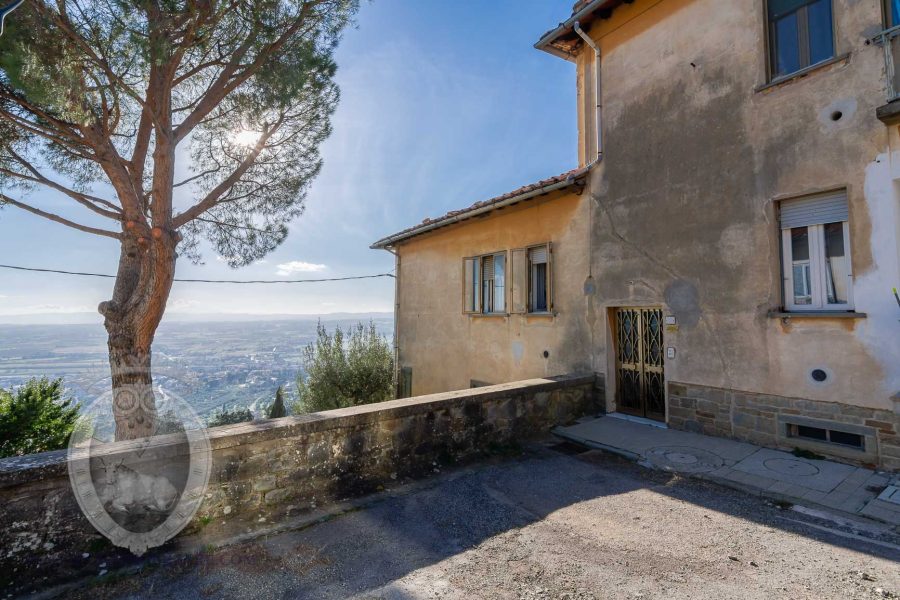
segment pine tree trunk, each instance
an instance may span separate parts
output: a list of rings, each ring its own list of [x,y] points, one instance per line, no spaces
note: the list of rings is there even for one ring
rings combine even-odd
[[[155,433],[157,410],[152,384],[151,361],[151,346],[157,328],[162,318],[174,276],[176,256],[176,234],[164,232],[158,228],[143,231],[133,222],[127,222],[122,244],[118,271],[112,299],[99,306],[108,335],[109,359],[112,379],[113,411],[116,424],[116,440],[128,440],[151,436]]]

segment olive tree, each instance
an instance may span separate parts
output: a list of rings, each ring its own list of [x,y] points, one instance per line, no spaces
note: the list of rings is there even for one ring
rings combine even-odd
[[[366,325],[359,323],[345,333],[338,325],[331,335],[320,322],[317,328],[317,338],[303,349],[303,366],[306,374],[297,378],[297,400],[293,409],[298,413],[315,412],[385,401],[393,397],[394,358],[392,349],[388,340],[377,332],[374,321]]]
[[[278,246],[288,234],[287,223],[301,213],[309,185],[321,168],[319,146],[330,133],[330,118],[338,101],[333,54],[341,33],[354,16],[359,0],[29,0],[7,19],[0,41],[0,203],[88,234],[115,241],[119,264],[111,298],[98,306],[107,330],[117,439],[132,439],[153,434],[156,413],[151,374],[151,344],[167,304],[179,255],[199,262],[198,244],[203,239],[234,268],[252,263]],[[72,217],[69,211],[52,211],[35,191],[56,191],[91,218]]]

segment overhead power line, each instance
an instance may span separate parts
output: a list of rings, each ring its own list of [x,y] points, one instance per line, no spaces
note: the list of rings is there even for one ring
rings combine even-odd
[[[278,280],[222,280],[200,279],[186,279],[174,278],[175,282],[229,284],[288,284],[329,282],[369,279],[388,277],[396,277],[391,273],[378,274],[344,277],[312,279]],[[96,273],[79,272],[51,269],[26,267],[0,264],[0,268],[24,271],[59,274],[88,277],[115,278],[116,275]]]

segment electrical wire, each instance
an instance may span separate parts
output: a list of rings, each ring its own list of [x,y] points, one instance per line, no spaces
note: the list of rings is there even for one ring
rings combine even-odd
[[[172,281],[178,282],[197,283],[230,284],[285,284],[308,283],[330,282],[369,279],[388,277],[396,277],[391,273],[383,273],[379,274],[331,278],[286,280],[222,280],[200,279],[184,279],[176,278]],[[77,276],[109,278],[116,278],[116,275],[96,273],[77,272],[53,269],[37,268],[0,264],[0,268],[33,272],[61,274]]]

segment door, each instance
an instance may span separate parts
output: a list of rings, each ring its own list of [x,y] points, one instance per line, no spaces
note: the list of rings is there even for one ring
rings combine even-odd
[[[663,321],[662,310],[658,308],[617,308],[615,312],[616,378],[616,398],[617,410],[624,413],[661,421],[665,421],[665,396],[663,346]]]

